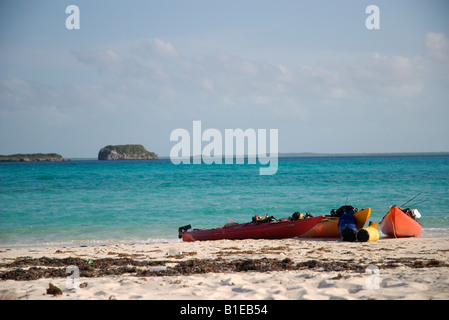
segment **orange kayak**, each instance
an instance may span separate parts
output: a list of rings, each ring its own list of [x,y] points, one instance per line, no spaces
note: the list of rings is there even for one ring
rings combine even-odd
[[[324,218],[309,230],[301,235],[299,237],[308,238],[340,238],[338,226],[339,217],[325,216]],[[358,230],[362,229],[365,224],[368,221],[371,211],[370,207],[366,209],[363,209],[353,214],[356,221]]]
[[[419,222],[411,217],[407,214],[403,212],[400,208],[396,206],[392,206],[383,219],[380,223],[381,232],[388,236],[401,237],[410,237],[419,236],[422,232],[422,227]]]

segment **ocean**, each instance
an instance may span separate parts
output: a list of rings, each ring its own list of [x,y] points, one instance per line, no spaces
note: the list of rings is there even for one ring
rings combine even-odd
[[[417,195],[420,195],[404,207],[418,208],[422,216],[419,220],[423,227],[423,237],[449,236],[449,155],[377,155],[373,156],[343,156],[291,157],[279,158],[279,168],[275,175],[259,175],[260,164],[211,164],[173,165],[169,159],[125,161],[76,160],[68,162],[16,162],[0,163],[0,247],[64,245],[94,245],[124,243],[142,243],[178,241],[178,227],[189,224],[196,228],[207,228],[223,226],[230,218],[237,222],[249,222],[253,215],[269,215],[278,218],[289,216],[296,211],[318,215],[325,214],[346,204],[359,208],[372,208],[371,221],[379,222],[391,205],[401,205]]]

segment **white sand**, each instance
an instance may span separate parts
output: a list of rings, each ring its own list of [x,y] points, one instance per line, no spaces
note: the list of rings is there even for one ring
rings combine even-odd
[[[276,299],[449,299],[449,238],[413,238],[408,239],[384,239],[370,243],[289,239],[279,240],[205,241],[207,242],[121,245],[80,247],[17,248],[0,250],[0,274],[16,268],[4,266],[20,257],[37,258],[43,257],[95,259],[128,257],[138,261],[168,261],[167,267],[173,266],[182,261],[193,259],[215,259],[220,257],[225,260],[273,258],[281,260],[288,258],[297,263],[314,260],[332,265],[334,261],[364,266],[362,271],[351,270],[325,271],[323,267],[303,268],[298,270],[261,272],[255,271],[216,273],[210,272],[201,274],[168,276],[151,276],[139,277],[133,274],[92,278],[80,277],[81,287],[69,290],[71,283],[67,278],[45,278],[27,281],[6,280],[0,281],[0,299],[43,299],[47,300],[70,299],[166,299],[184,300],[207,299],[243,300]],[[51,282],[62,290],[64,294],[55,296],[45,293]],[[394,267],[382,268],[389,263],[394,263]],[[425,267],[419,268],[412,267],[413,263]]]

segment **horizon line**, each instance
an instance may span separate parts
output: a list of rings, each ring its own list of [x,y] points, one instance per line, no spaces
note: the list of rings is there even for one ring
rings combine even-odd
[[[269,154],[270,156],[287,157],[314,157],[347,156],[372,156],[391,155],[395,155],[399,156],[404,155],[449,155],[449,151],[431,151],[429,152],[345,152],[341,153],[321,152],[284,152]],[[247,158],[258,157],[258,155],[246,155],[221,155],[222,158],[231,157],[243,157]],[[68,159],[92,159],[90,160],[99,159],[96,157],[84,157],[81,156],[77,157],[68,157]],[[190,159],[203,157],[212,158],[207,156],[199,155],[196,155],[188,157],[179,157],[179,159]],[[163,156],[158,156],[158,159],[170,159],[170,155],[165,155]]]

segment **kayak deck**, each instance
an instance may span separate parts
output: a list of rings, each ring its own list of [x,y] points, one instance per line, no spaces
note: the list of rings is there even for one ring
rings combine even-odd
[[[218,240],[227,239],[237,240],[248,239],[280,239],[296,237],[306,232],[324,218],[324,215],[316,217],[312,217],[296,220],[283,220],[264,223],[251,222],[240,224],[234,224],[220,228],[208,229],[195,229],[191,231],[184,231],[181,233],[183,241],[189,242],[192,241]]]

